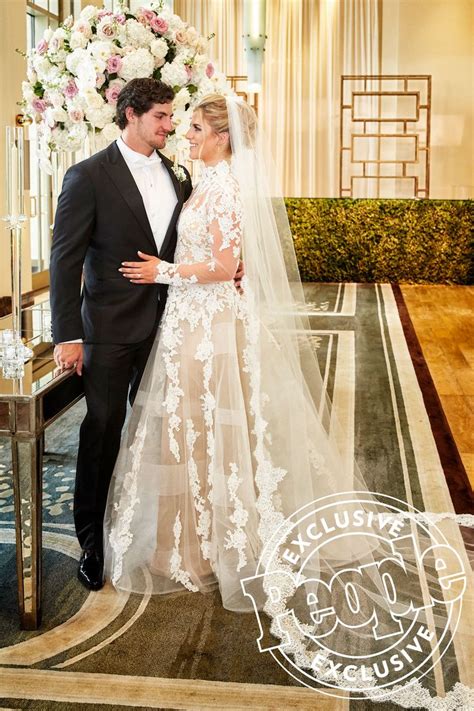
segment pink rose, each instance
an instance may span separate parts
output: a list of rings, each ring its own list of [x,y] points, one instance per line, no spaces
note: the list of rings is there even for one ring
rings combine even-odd
[[[32,105],[35,110],[39,113],[44,113],[47,107],[47,103],[43,100],[38,98],[36,98],[32,101]]]
[[[74,31],[76,31],[90,36],[91,28],[90,24],[87,22],[83,20],[79,20],[75,23],[74,27]]]
[[[112,55],[107,61],[107,71],[111,74],[119,72],[122,66],[122,58],[118,55]]]
[[[112,16],[113,14],[112,12],[104,9],[103,9],[99,11],[97,16],[99,20],[103,18],[103,17]]]
[[[187,65],[184,65],[184,67],[186,71],[188,78],[189,81],[192,77],[192,70],[191,66]]]
[[[113,21],[106,20],[105,22],[101,22],[98,27],[98,35],[103,38],[110,39],[114,39],[116,35],[116,30],[115,25]]]
[[[37,44],[36,49],[36,51],[41,55],[45,54],[48,49],[48,43],[43,39]]]
[[[68,115],[70,119],[73,123],[79,123],[83,121],[84,115],[83,111],[80,109],[73,109],[69,110]]]
[[[151,22],[155,16],[155,13],[151,10],[144,8],[139,8],[138,12],[137,13],[137,20],[138,18],[140,22],[141,21],[140,17],[141,18],[147,21],[145,22],[151,23]]]
[[[181,30],[179,31],[177,31],[175,37],[176,40],[181,43],[185,43],[186,41],[186,32]]]
[[[126,21],[126,19],[125,15],[121,14],[116,14],[115,17],[116,22],[121,25],[124,25]]]
[[[210,78],[214,75],[215,70],[213,64],[210,62],[209,62],[206,67],[205,72],[207,77]]]
[[[78,92],[78,88],[74,80],[75,79],[71,79],[66,86],[64,90],[64,93],[66,98],[73,98]]]
[[[157,33],[161,34],[165,33],[168,29],[168,23],[163,19],[155,15],[153,19],[150,21],[150,25],[153,30]]]
[[[117,103],[117,100],[122,88],[121,86],[116,84],[109,87],[105,92],[106,99],[109,104],[114,105]]]

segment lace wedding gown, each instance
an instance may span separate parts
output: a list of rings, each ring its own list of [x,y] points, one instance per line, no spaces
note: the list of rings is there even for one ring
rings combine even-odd
[[[240,257],[241,213],[238,184],[225,160],[213,167],[206,167],[199,183],[182,212],[179,220],[176,264],[160,263],[158,281],[169,284],[168,298],[158,335],[144,374],[118,458],[111,485],[105,527],[106,573],[117,588],[138,591],[168,592],[176,590],[206,591],[218,583],[225,608],[241,611],[253,609],[240,587],[240,579],[254,574],[263,544],[284,519],[276,489],[287,472],[271,460],[271,436],[276,436],[278,449],[285,452],[284,433],[268,432],[264,416],[265,396],[261,389],[261,369],[259,345],[259,325],[252,311],[250,286],[246,285],[240,294],[232,281]],[[288,407],[288,389],[281,383],[282,401],[274,404],[281,419]],[[293,499],[289,490],[286,495],[291,510]],[[302,432],[301,449],[307,451]]]

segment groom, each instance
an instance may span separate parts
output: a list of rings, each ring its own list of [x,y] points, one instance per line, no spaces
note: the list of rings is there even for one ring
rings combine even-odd
[[[179,214],[192,189],[189,173],[183,168],[182,181],[174,174],[172,162],[160,153],[171,130],[173,90],[163,83],[150,78],[133,79],[122,89],[117,102],[116,122],[122,130],[121,138],[99,153],[71,167],[66,173],[56,212],[50,263],[52,320],[56,364],[62,368],[74,368],[83,379],[87,410],[80,432],[74,504],[75,527],[82,550],[78,573],[79,580],[90,590],[99,590],[103,585],[103,560],[102,529],[108,490],[120,443],[121,432],[126,414],[127,396],[133,401],[164,309],[167,287],[159,284],[142,286],[131,283],[118,271],[123,261],[136,261],[138,251],[173,263],[177,236],[176,227]]]

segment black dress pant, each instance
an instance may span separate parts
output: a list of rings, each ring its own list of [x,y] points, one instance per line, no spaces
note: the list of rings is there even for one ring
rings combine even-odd
[[[147,340],[132,344],[84,344],[83,382],[87,407],[87,413],[80,429],[74,502],[74,520],[78,539],[82,549],[93,548],[102,550],[104,517],[109,486],[120,445],[121,433],[127,411],[127,397],[130,390],[130,402],[133,403],[156,333],[155,327]]]

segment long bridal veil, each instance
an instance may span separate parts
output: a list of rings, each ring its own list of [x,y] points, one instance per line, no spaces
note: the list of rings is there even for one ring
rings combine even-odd
[[[245,537],[245,521],[255,521],[258,554],[239,569],[225,571],[236,582],[230,595],[219,580],[223,606],[236,611],[255,611],[261,624],[267,618],[272,644],[266,646],[304,683],[337,694],[341,688],[378,701],[397,690],[389,699],[402,705],[415,696],[420,705],[441,694],[443,684],[432,666],[441,663],[445,679],[456,680],[458,661],[451,645],[463,598],[468,603],[463,550],[456,550],[427,518],[422,518],[406,503],[391,499],[388,492],[371,492],[350,450],[341,446],[346,440],[327,393],[327,380],[322,377],[316,353],[284,202],[252,108],[236,97],[226,97],[232,155],[231,170],[238,183],[242,208],[242,254],[245,266],[243,285],[249,311],[241,371],[249,381],[248,411],[253,425],[250,436],[256,509],[248,520],[238,508],[238,476],[231,485],[234,523],[240,518],[239,536]],[[150,406],[151,375],[147,365],[121,453],[120,475],[109,495],[105,529],[109,531],[117,512],[116,491],[128,487],[130,500],[153,499],[157,479],[151,473],[160,465],[143,458],[143,410]],[[124,534],[124,545],[128,554],[129,590],[145,591],[153,572],[145,559],[136,560],[137,575],[133,565],[134,547]],[[451,520],[451,542],[461,540],[455,521]],[[142,524],[153,531],[153,505],[151,518]],[[189,471],[191,485],[197,486],[193,473]],[[458,698],[468,692],[457,687]],[[156,345],[150,359],[160,353]]]

